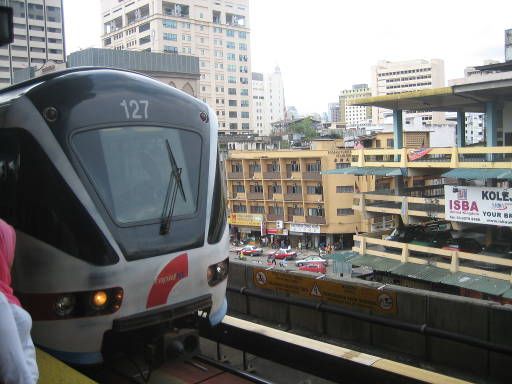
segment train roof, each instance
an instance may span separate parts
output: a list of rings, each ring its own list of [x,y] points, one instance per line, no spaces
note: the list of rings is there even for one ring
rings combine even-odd
[[[146,75],[133,71],[109,67],[94,67],[88,66],[86,67],[78,67],[66,69],[54,72],[25,81],[15,84],[0,90],[0,103],[4,103],[20,96],[39,86],[44,84],[49,81],[60,77],[70,75],[93,71],[110,71],[131,74],[135,74],[150,80],[157,81]]]

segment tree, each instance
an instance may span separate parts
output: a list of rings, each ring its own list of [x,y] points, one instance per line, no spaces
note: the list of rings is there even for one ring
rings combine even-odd
[[[298,121],[289,123],[289,130],[290,132],[304,135],[306,139],[310,139],[316,137],[318,134],[316,130],[313,126],[313,121],[311,117],[307,117]]]

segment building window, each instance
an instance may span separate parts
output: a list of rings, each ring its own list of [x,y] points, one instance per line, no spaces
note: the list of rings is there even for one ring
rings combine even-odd
[[[353,209],[349,208],[338,208],[337,211],[337,216],[350,216],[354,215],[354,213]]]
[[[235,35],[235,31],[231,29],[226,29],[226,35],[229,37],[234,37]]]
[[[164,33],[163,36],[164,40],[173,41],[177,41],[177,34],[169,33]]]
[[[171,28],[176,29],[177,27],[177,22],[175,20],[165,19],[163,21],[163,26],[166,28]]]
[[[321,163],[319,160],[314,163],[310,163],[306,164],[307,170],[307,172],[320,172],[321,168]]]
[[[394,146],[394,139],[387,139],[387,147],[389,148],[393,148]]]
[[[139,33],[147,31],[150,29],[150,23],[147,23],[140,25],[138,28]]]
[[[236,77],[232,76],[228,76],[228,83],[235,84],[236,84]]]
[[[248,93],[248,89],[241,89],[240,94],[243,96],[248,96],[249,92]]]
[[[241,100],[240,106],[241,105],[243,107],[249,107],[249,100]]]
[[[239,50],[245,50],[243,51],[247,50],[247,44],[243,43],[239,43]]]
[[[354,187],[352,186],[336,186],[336,193],[353,193],[354,191]]]
[[[308,216],[312,216],[323,217],[324,215],[324,209],[320,207],[316,207],[318,208],[308,208]]]
[[[232,118],[237,118],[237,112],[235,111],[229,111],[229,117]]]
[[[263,214],[265,213],[264,208],[264,206],[251,206],[250,209],[251,209],[251,213],[258,213]]]
[[[307,194],[316,195],[322,195],[323,191],[323,189],[321,185],[316,185],[318,186],[307,186]]]
[[[241,118],[249,118],[249,112],[241,112]]]
[[[169,46],[165,45],[164,48],[164,52],[169,53],[178,53],[178,48],[174,46]]]
[[[263,193],[263,186],[259,184],[253,184],[255,185],[250,185],[250,192],[257,193]]]
[[[246,39],[247,35],[247,33],[243,31],[239,31],[238,34],[240,39]]]
[[[230,60],[236,60],[236,55],[233,53],[227,53],[227,59]],[[235,66],[235,70],[236,72],[236,68]]]
[[[236,123],[230,123],[229,125],[229,129],[232,130],[237,130],[238,128],[238,124]]]
[[[236,47],[235,43],[231,41],[227,41],[226,43],[226,47],[231,49],[235,49]]]
[[[350,167],[350,163],[336,163],[336,169],[341,169]]]
[[[237,100],[229,100],[228,103],[229,106],[237,106]]]
[[[148,36],[145,36],[139,39],[139,44],[141,45],[149,43],[151,40],[150,35],[146,35]]]
[[[234,205],[233,208],[233,212],[238,213],[246,213],[246,206],[244,205]]]
[[[292,184],[294,185],[288,185],[287,188],[287,193],[290,194],[301,194],[302,192],[302,188],[296,184]]]

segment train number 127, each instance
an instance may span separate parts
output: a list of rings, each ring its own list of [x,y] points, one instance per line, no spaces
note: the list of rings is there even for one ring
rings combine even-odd
[[[124,111],[127,119],[136,119],[134,120],[143,119],[148,119],[148,114],[149,100],[135,100],[122,100],[120,106],[124,108]]]

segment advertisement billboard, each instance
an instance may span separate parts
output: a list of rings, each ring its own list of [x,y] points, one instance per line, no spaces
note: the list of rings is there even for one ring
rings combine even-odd
[[[512,190],[504,188],[463,186],[445,186],[445,219],[453,221],[501,226],[512,226]]]

